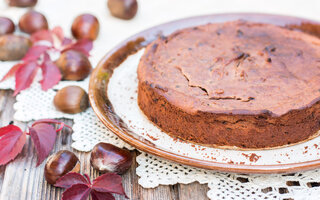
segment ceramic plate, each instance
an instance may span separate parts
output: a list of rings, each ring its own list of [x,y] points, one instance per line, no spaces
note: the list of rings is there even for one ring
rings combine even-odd
[[[103,58],[95,69],[91,76],[89,88],[89,98],[94,111],[102,122],[106,126],[123,140],[138,149],[145,152],[186,165],[208,169],[227,172],[248,173],[290,173],[299,171],[308,170],[320,167],[320,137],[315,138],[306,142],[287,147],[267,150],[249,150],[247,151],[213,148],[189,143],[170,137],[151,123],[147,119],[139,109],[137,102],[137,76],[136,71],[138,63],[146,45],[160,36],[165,36],[179,29],[210,23],[223,22],[237,20],[244,20],[256,22],[273,24],[293,29],[297,29],[320,37],[320,24],[314,21],[293,17],[263,14],[243,14],[222,14],[194,17],[163,24],[149,29],[135,35],[126,40],[116,47]]]

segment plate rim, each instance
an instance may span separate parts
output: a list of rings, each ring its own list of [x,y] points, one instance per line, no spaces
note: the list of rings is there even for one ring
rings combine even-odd
[[[226,18],[234,17],[238,18],[243,17],[263,17],[272,19],[273,18],[283,18],[293,22],[300,23],[300,24],[304,22],[315,24],[319,24],[319,22],[298,17],[283,15],[256,13],[223,13],[221,14],[214,14],[191,17],[172,21],[149,28],[130,37],[119,44],[111,50],[100,60],[90,77],[89,86],[89,99],[94,112],[102,123],[110,130],[125,142],[142,151],[177,163],[199,168],[223,172],[254,174],[266,174],[287,173],[291,173],[315,169],[320,167],[320,159],[285,164],[259,165],[238,164],[228,163],[223,163],[215,161],[209,161],[180,155],[157,147],[134,137],[125,131],[121,130],[108,119],[108,117],[103,113],[106,112],[102,105],[97,104],[97,99],[99,94],[97,89],[97,77],[100,71],[108,60],[117,53],[116,52],[125,46],[130,42],[142,37],[146,38],[151,36],[156,37],[155,33],[161,32],[164,28],[194,20],[195,21],[207,18],[211,18],[215,17]]]

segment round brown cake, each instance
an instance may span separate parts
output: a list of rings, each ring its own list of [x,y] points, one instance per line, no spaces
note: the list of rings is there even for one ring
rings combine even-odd
[[[211,24],[180,30],[166,37],[161,37],[148,45],[140,61],[138,69],[138,104],[145,115],[155,124],[168,134],[192,142],[210,146],[250,148],[266,148],[275,147],[297,143],[315,137],[320,127],[320,39],[302,32],[287,29],[273,25],[239,21],[216,24]]]

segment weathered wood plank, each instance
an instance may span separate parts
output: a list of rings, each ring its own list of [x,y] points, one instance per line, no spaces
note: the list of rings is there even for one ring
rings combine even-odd
[[[28,188],[34,183],[29,180],[30,174],[34,171],[31,167],[35,164],[34,159],[32,144],[30,146],[30,139],[28,138],[24,147],[22,151],[13,162],[9,163],[6,167],[3,180],[1,192],[0,199],[13,200],[22,199],[26,199],[26,197],[30,197],[32,195],[32,191]],[[22,128],[24,126],[18,125]]]
[[[44,161],[39,167],[36,167],[37,156],[34,148],[31,142],[30,138],[28,138],[21,154],[12,162],[5,167],[0,167],[0,200],[33,200],[37,199],[46,200],[61,200],[62,189],[56,188],[50,185],[44,180],[43,171],[45,163]],[[133,165],[128,172],[123,175],[123,184],[128,197],[132,200],[180,200],[203,199],[207,199],[206,194],[208,190],[207,186],[196,183],[187,185],[179,184],[172,186],[162,186],[152,189],[143,189],[138,183],[138,177],[136,174],[135,169],[138,165],[134,159]],[[79,157],[81,164],[81,173],[86,173],[93,179],[100,175],[98,172],[92,169],[89,162],[90,154],[77,151],[71,148],[72,139],[71,134],[67,129],[64,129],[62,133],[59,134],[52,153],[62,150],[69,150],[74,152]],[[13,105],[15,101],[11,91],[6,91],[0,90],[0,125],[2,126],[6,125],[13,120],[13,113],[14,115]],[[22,128],[26,128],[27,124],[24,123],[14,122]],[[72,126],[72,120],[62,120],[68,124]],[[124,200],[124,197],[116,195],[116,200]],[[132,154],[135,158],[139,152],[133,150]]]
[[[12,120],[13,116],[13,113],[11,112],[7,112],[10,110],[5,107],[12,108],[15,101],[16,100],[12,97],[12,93],[14,92],[10,91],[0,90],[0,127],[4,126],[10,122],[7,121]],[[6,166],[1,166],[0,169],[0,195],[1,193],[4,177]]]
[[[179,184],[179,197],[180,199],[189,200],[195,199],[208,200],[207,193],[209,189],[206,185],[199,184],[198,182],[193,182],[195,183],[187,184]]]

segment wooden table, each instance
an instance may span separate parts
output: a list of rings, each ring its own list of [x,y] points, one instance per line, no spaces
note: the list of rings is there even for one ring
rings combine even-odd
[[[50,185],[44,180],[43,171],[45,163],[44,161],[39,167],[36,167],[37,156],[34,148],[31,142],[30,138],[28,138],[23,150],[14,161],[5,166],[0,167],[0,200],[60,200],[63,189],[56,188]],[[203,200],[208,199],[206,195],[208,189],[207,185],[202,185],[198,183],[194,183],[186,185],[182,184],[178,184],[170,186],[160,186],[154,189],[143,189],[138,183],[139,178],[136,174],[135,168],[139,165],[135,162],[134,162],[130,170],[122,176],[125,190],[129,198],[133,200]],[[51,153],[64,149],[71,150],[76,153],[81,161],[81,173],[87,173],[92,178],[96,178],[99,174],[91,168],[89,160],[90,154],[77,151],[71,148],[72,139],[71,138],[71,134],[66,131],[58,135],[54,149]],[[0,127],[5,126],[12,121],[14,112],[13,105],[15,103],[15,99],[12,95],[12,91],[0,90]],[[26,128],[28,124],[15,121],[14,124],[22,128]],[[72,120],[64,120],[67,124],[72,125]],[[136,151],[131,151],[134,157],[139,153]],[[116,196],[117,200],[126,198],[120,196]]]

